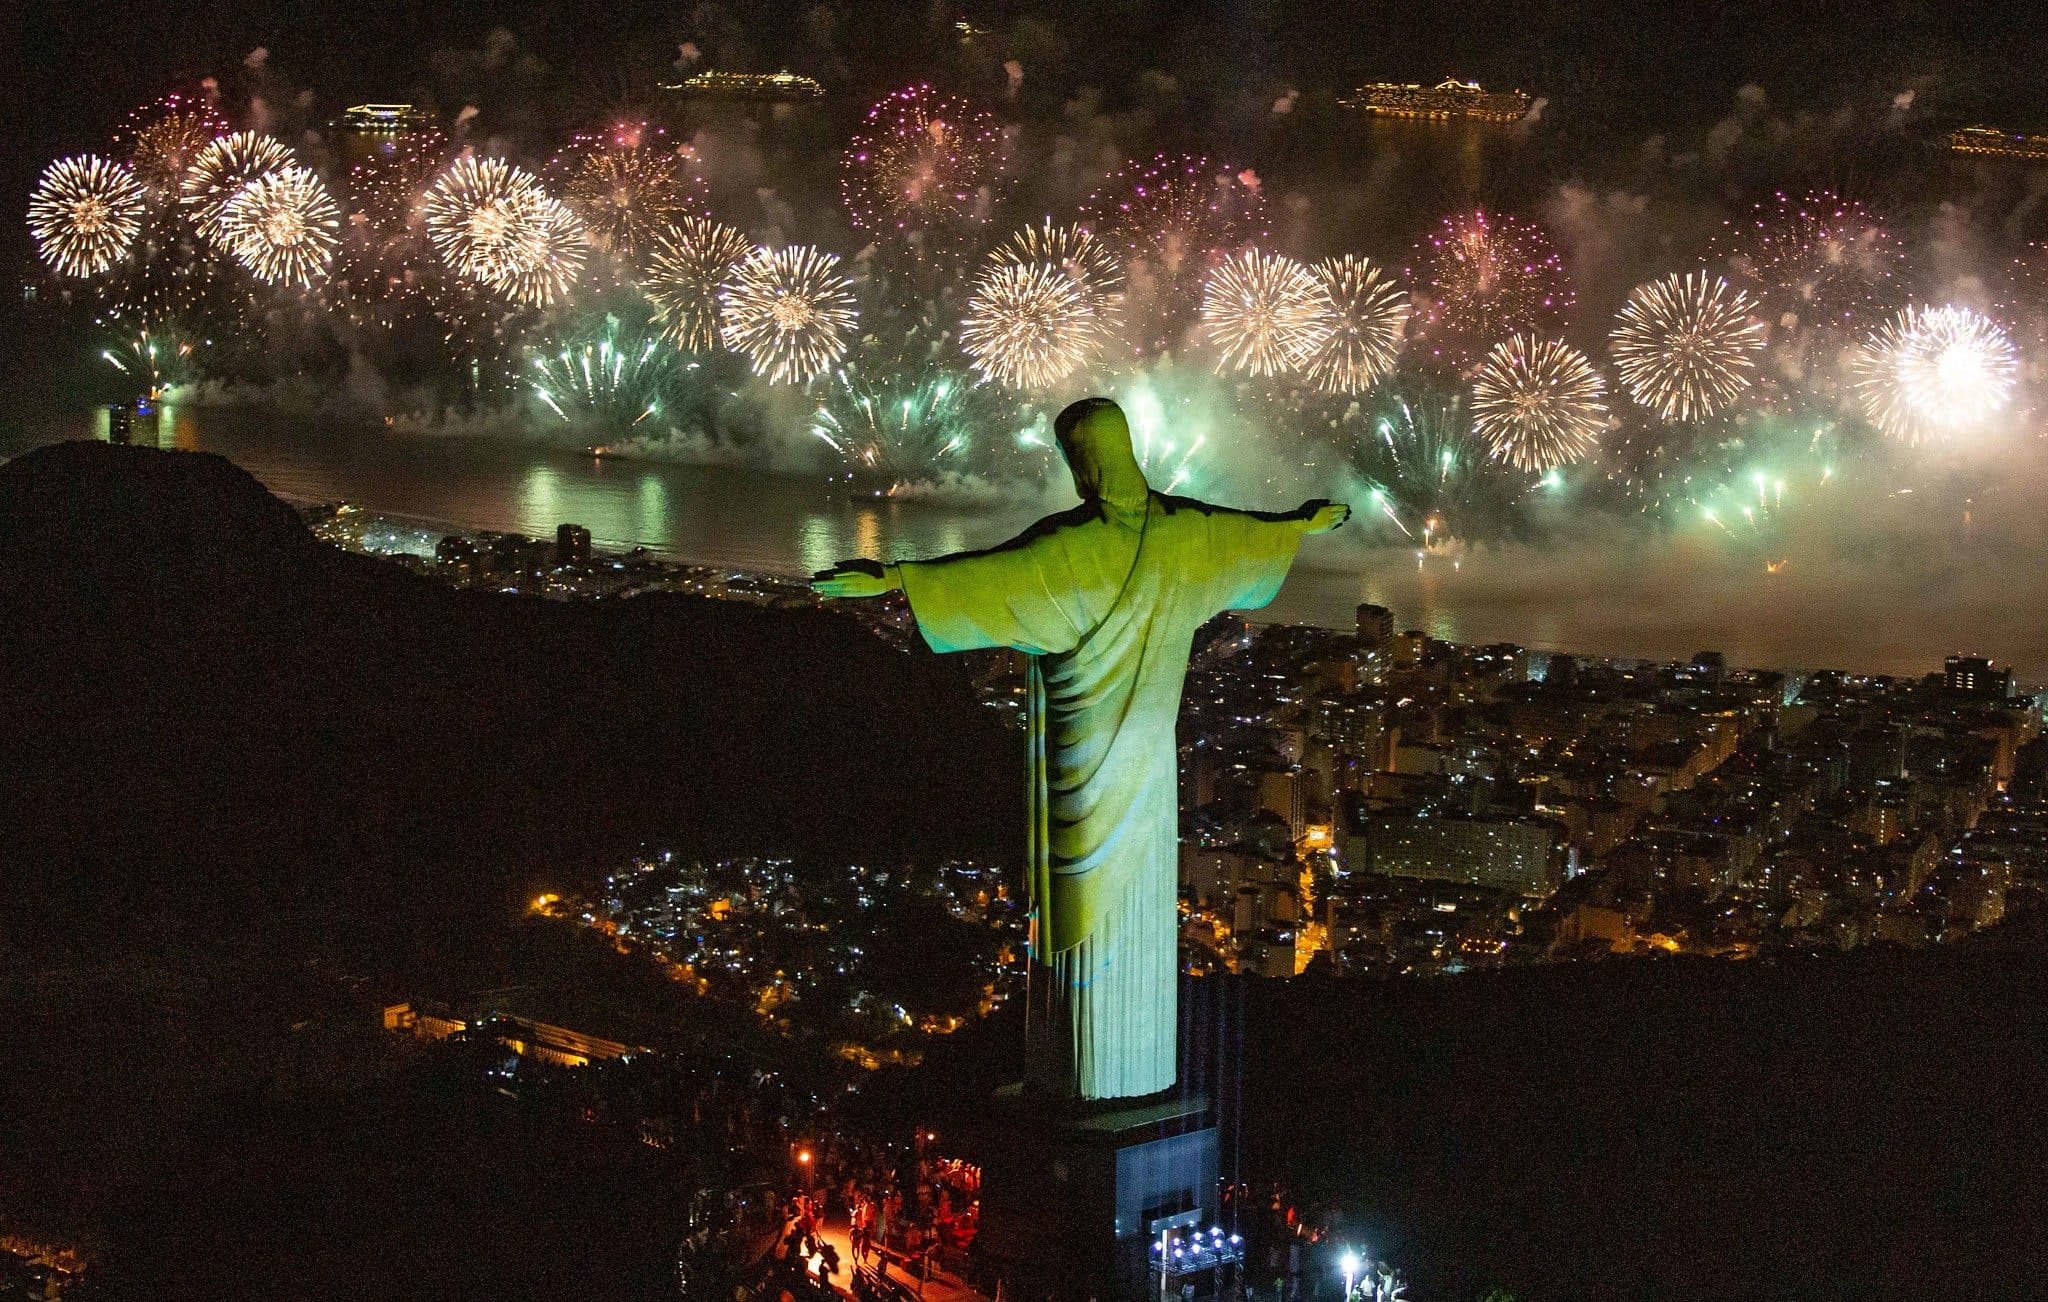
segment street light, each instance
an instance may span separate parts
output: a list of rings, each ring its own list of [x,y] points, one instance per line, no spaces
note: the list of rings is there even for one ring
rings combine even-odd
[[[1344,1278],[1344,1297],[1347,1301],[1351,1298],[1355,1281],[1360,1272],[1362,1264],[1358,1254],[1346,1249],[1337,1265]]]

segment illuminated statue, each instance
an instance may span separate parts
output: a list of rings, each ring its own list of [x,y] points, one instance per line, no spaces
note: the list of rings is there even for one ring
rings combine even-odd
[[[891,565],[851,560],[815,576],[812,587],[827,597],[870,597],[901,589],[926,641],[938,653],[1005,646],[1029,654],[1030,803],[1028,840],[1035,956],[1051,968],[1053,1034],[1033,1067],[1042,1084],[1087,1100],[1140,1096],[1170,1088],[1176,1076],[1178,766],[1174,730],[1192,636],[1200,624],[1225,609],[1264,607],[1275,596],[1305,535],[1337,529],[1350,515],[1349,507],[1317,500],[1285,515],[1244,512],[1151,491],[1136,460],[1123,411],[1106,399],[1088,399],[1062,411],[1055,428],[1082,502],[990,550]]]

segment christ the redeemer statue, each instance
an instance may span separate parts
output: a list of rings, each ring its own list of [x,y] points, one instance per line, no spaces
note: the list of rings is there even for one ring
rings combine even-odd
[[[1097,397],[1067,407],[1054,426],[1082,503],[989,550],[887,565],[856,559],[817,574],[812,587],[827,597],[867,597],[902,590],[925,640],[937,652],[1006,647],[1029,654],[1030,803],[1028,834],[1034,957],[1051,966],[1054,1090],[1088,1100],[1143,1096],[1172,1087],[1176,1074],[1178,800],[1175,725],[1193,633],[1222,610],[1263,607],[1276,596],[1304,535],[1334,530],[1351,514],[1346,506],[1317,500],[1285,515],[1240,511],[1151,491],[1134,454],[1125,417],[1115,403]]]

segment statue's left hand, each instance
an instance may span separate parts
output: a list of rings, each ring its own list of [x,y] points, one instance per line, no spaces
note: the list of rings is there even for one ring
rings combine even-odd
[[[864,598],[881,596],[899,587],[890,568],[871,560],[857,559],[841,562],[829,569],[815,573],[809,584],[814,592],[826,598]]]
[[[1305,523],[1305,532],[1311,534],[1328,533],[1342,526],[1352,516],[1351,508],[1346,504],[1317,499],[1303,504],[1298,513]]]

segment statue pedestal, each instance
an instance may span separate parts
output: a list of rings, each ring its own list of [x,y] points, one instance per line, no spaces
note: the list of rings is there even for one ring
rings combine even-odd
[[[985,1131],[978,1251],[1006,1280],[1005,1296],[1021,1300],[1052,1297],[1106,1301],[1158,1297],[1160,1283],[1147,1267],[1151,1248],[1164,1233],[1206,1229],[1215,1222],[1220,1156],[1218,1135],[1205,1097],[1170,1095],[1089,1105],[1059,1105],[1033,1101],[1014,1088],[1004,1091]]]

